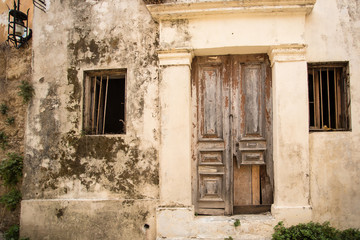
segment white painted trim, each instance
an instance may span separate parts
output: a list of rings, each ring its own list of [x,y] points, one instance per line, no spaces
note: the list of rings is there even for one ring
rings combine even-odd
[[[288,45],[278,46],[271,47],[268,53],[271,62],[271,66],[273,66],[275,62],[286,62],[305,61],[306,59],[306,45],[304,44],[296,44],[292,45]]]
[[[295,13],[309,14],[312,10],[317,0],[242,0],[240,1],[221,1],[182,3],[177,3],[155,4],[146,5],[153,18],[157,20],[184,19],[197,18],[205,16],[227,14],[253,14],[258,13],[262,14]]]
[[[310,205],[298,206],[282,206],[272,205],[272,207],[271,208],[275,210],[284,209],[301,209],[299,210],[304,209],[302,210],[310,209],[311,211],[312,207]]]
[[[186,65],[190,66],[192,61],[193,56],[193,52],[188,50],[175,50],[171,51],[159,51],[158,54],[159,62],[160,66],[175,65]]]

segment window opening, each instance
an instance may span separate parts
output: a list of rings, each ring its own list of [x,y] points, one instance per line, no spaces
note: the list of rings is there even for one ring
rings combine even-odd
[[[348,63],[345,62],[334,63],[308,63],[308,80],[309,102],[309,120],[310,130],[350,130],[350,100],[348,76]]]
[[[126,134],[126,121],[125,116],[126,106],[126,71],[110,70],[108,71],[93,71],[85,72],[85,100],[84,123],[84,129],[86,134],[96,135],[107,134]]]

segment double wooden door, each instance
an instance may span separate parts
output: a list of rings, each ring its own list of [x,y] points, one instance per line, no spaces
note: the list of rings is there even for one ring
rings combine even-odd
[[[193,62],[192,71],[192,101],[193,111],[192,122],[193,126],[192,141],[192,180],[193,202],[197,214],[218,215],[242,213],[255,213],[269,210],[270,205],[273,200],[272,128],[271,91],[271,72],[267,55],[230,55],[228,56],[216,56],[196,57]]]

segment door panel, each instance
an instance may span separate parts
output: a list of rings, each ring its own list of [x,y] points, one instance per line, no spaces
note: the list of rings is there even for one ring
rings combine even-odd
[[[233,56],[220,56],[196,57],[193,62],[192,75],[193,135],[193,146],[192,150],[193,160],[192,167],[193,171],[192,178],[193,200],[197,214],[232,214],[234,209],[239,209],[244,206],[262,205],[265,199],[267,203],[272,202],[272,186],[267,165],[272,169],[271,137],[271,103],[271,92],[265,92],[271,81],[268,61],[265,55],[237,55]]]
[[[221,65],[213,66],[206,66],[202,67],[199,73],[200,75],[200,79],[199,88],[200,92],[199,99],[200,100],[199,113],[201,117],[200,139],[215,139],[222,140],[223,136],[223,130],[222,107],[222,86],[221,69]]]
[[[196,106],[194,115],[197,120],[193,120],[193,125],[196,125],[195,129],[197,138],[193,140],[196,146],[193,152],[193,156],[196,156],[195,163],[193,169],[193,187],[196,197],[194,197],[195,205],[198,213],[207,214],[230,214],[230,177],[230,173],[226,159],[229,158],[227,148],[229,131],[227,118],[228,110],[225,106],[225,99],[228,98],[228,88],[227,84],[228,74],[226,70],[227,59],[223,57],[204,57],[195,59],[196,66],[196,70],[193,74],[193,90],[196,94]]]

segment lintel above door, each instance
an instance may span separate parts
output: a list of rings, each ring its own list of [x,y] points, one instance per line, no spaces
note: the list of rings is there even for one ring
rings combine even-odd
[[[309,14],[312,10],[317,0],[248,0],[226,1],[213,0],[213,1],[196,0],[189,2],[190,1],[158,0],[144,0],[149,11],[155,20],[187,19],[192,18],[197,18],[205,16],[209,16],[223,14],[268,14],[291,13],[298,13]]]

